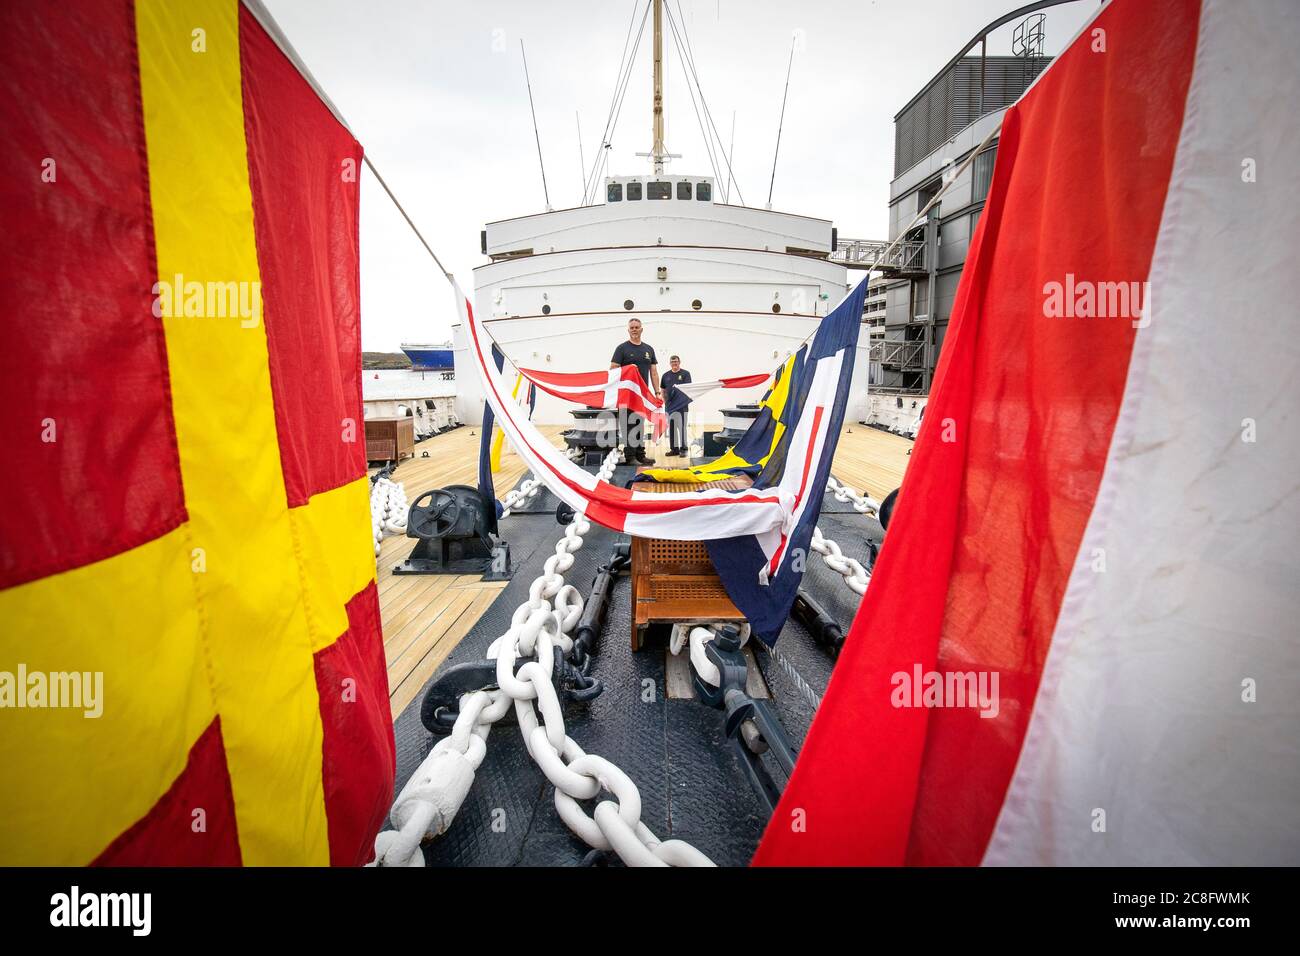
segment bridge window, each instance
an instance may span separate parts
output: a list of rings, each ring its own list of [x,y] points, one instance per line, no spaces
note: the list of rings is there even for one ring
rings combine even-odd
[[[989,192],[996,155],[996,146],[977,155],[973,163],[972,182],[972,201],[977,202],[986,198]]]
[[[637,181],[627,183],[627,195],[626,197],[628,201],[640,201],[642,198],[642,183]]]
[[[711,201],[711,184],[706,181],[696,184],[695,192],[697,201]]]
[[[690,200],[692,197],[692,191],[691,184],[686,181],[678,181],[676,188],[676,198],[679,200]]]
[[[652,181],[647,184],[647,198],[650,200],[670,200],[672,197],[672,183],[664,181]]]
[[[607,202],[613,203],[622,201],[623,197],[623,187],[621,183],[611,183],[607,185]]]
[[[936,197],[943,187],[942,179],[937,179],[920,188],[917,193],[917,210],[918,214]],[[928,218],[937,219],[940,214],[941,204],[935,204],[927,214]]]

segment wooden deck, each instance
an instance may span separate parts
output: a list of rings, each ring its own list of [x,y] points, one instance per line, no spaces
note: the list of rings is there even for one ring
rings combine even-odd
[[[910,459],[909,454],[914,444],[911,440],[877,429],[853,423],[842,431],[832,468],[835,477],[859,493],[864,493],[879,501],[901,485],[904,472]]]
[[[428,678],[489,606],[506,583],[482,583],[477,575],[394,575],[391,568],[405,559],[416,541],[403,535],[385,537],[378,561],[378,587],[393,720],[416,698]],[[415,445],[416,457],[402,461],[394,477],[404,485],[408,498],[413,501],[421,492],[451,484],[476,484],[480,428],[465,426]],[[506,444],[495,482],[500,493],[514,486],[525,471],[525,464]],[[559,447],[564,426],[542,426],[541,431]],[[429,458],[420,457],[427,450]]]
[[[489,606],[505,583],[482,583],[477,576],[393,576],[391,568],[403,560],[415,543],[405,536],[385,537],[378,563],[378,587],[388,669],[391,710],[394,719],[417,697],[426,681]],[[833,467],[836,477],[856,490],[879,500],[901,483],[912,441],[855,423],[843,429]],[[423,491],[453,484],[476,484],[480,428],[467,426],[416,444],[416,458],[403,461],[395,475],[412,501]],[[525,471],[524,463],[507,445],[495,481],[499,493],[514,486]],[[540,426],[543,433],[558,447],[562,447],[561,434],[567,426]],[[665,458],[666,447],[654,451],[659,466],[670,466],[678,460]],[[698,436],[708,426],[692,425],[691,434]],[[419,457],[427,450],[429,458]]]

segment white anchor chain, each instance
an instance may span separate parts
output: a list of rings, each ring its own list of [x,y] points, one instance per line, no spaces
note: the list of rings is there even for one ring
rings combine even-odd
[[[822,556],[827,566],[839,573],[848,587],[860,596],[865,593],[870,579],[870,574],[864,566],[854,558],[846,556],[836,542],[823,536],[819,527],[815,527],[810,544],[811,549]]]
[[[370,504],[376,557],[380,554],[382,540],[385,534],[402,534],[406,532],[409,505],[403,485],[386,477],[381,477],[372,486],[370,492]]]
[[[539,494],[545,484],[530,473],[526,480],[522,482],[518,488],[510,490],[502,500],[503,511],[501,517],[506,517],[510,515],[513,509],[521,508]],[[584,455],[580,449],[570,448],[565,451],[566,458],[576,459]]]
[[[712,686],[719,686],[721,678],[718,668],[709,660],[704,647],[715,638],[715,630],[724,622],[713,624],[700,625],[688,624],[674,624],[670,634],[669,650],[674,656],[679,655],[683,649],[689,645],[688,658],[701,678]],[[739,626],[741,647],[747,644],[751,635],[751,628],[749,622],[744,622]]]
[[[846,556],[835,541],[824,536],[819,527],[815,527],[810,544],[811,549],[821,555],[827,565],[841,575],[846,585],[859,596],[865,594],[870,578],[870,572],[856,559]],[[829,476],[827,485],[839,502],[853,502],[854,509],[857,513],[876,515],[880,505],[868,496],[858,494],[850,487]]]
[[[861,514],[878,514],[880,504],[868,496],[859,494],[852,488],[841,483],[833,476],[828,476],[828,486],[837,500],[843,503],[853,501],[854,510]]]
[[[466,797],[486,753],[486,743],[492,724],[503,717],[513,704],[526,749],[554,787],[556,811],[574,833],[594,849],[614,851],[628,866],[713,865],[705,855],[681,840],[660,841],[641,821],[640,791],[623,771],[607,759],[586,752],[565,733],[561,703],[551,679],[556,645],[566,654],[574,647],[569,634],[576,625],[583,608],[582,597],[564,578],[591,524],[578,512],[529,589],[529,598],[515,611],[509,630],[492,644],[486,656],[497,659],[497,690],[476,690],[461,697],[459,714],[450,735],[438,743],[403,788],[390,813],[398,829],[377,835],[375,866],[422,866],[421,842],[446,831]],[[610,479],[622,453],[617,447],[610,452],[596,475],[603,480]],[[577,801],[597,798],[603,788],[615,798],[603,800],[589,816]],[[515,672],[516,659],[530,658]]]
[[[503,510],[501,518],[509,516],[514,509],[521,508],[539,494],[544,485],[540,480],[530,474],[528,478],[517,488],[509,491],[502,500]]]

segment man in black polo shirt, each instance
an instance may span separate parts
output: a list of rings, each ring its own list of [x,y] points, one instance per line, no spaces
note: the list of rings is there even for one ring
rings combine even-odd
[[[670,428],[670,456],[674,457],[686,455],[688,451],[688,444],[686,424],[687,408],[687,401],[674,402],[676,386],[691,383],[692,379],[689,372],[681,367],[679,356],[673,355],[670,359],[670,370],[663,374],[660,383]],[[674,410],[674,405],[681,405]]]
[[[633,318],[628,323],[628,340],[616,347],[611,360],[610,369],[635,364],[644,381],[656,396],[660,398],[660,391],[656,357],[653,347],[642,341],[642,324],[639,319]],[[620,435],[625,447],[625,463],[653,464],[646,456],[644,449],[644,433],[647,425],[642,417],[635,413],[620,410]]]

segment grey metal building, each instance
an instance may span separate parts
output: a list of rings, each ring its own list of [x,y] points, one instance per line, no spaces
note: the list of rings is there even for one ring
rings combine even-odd
[[[889,240],[899,240],[893,262],[871,263],[867,254],[861,264],[883,269],[885,278],[872,281],[884,289],[883,320],[878,312],[865,322],[872,341],[869,388],[876,393],[927,395],[947,330],[962,268],[990,186],[998,142],[995,135],[918,224],[914,219],[942,189],[945,177],[958,169],[1000,123],[1004,113],[1053,59],[1044,54],[1044,14],[1037,11],[1071,0],[1047,0],[1021,7],[987,25],[895,115],[894,177],[890,190]],[[989,33],[1016,20],[1011,55],[987,55]]]

